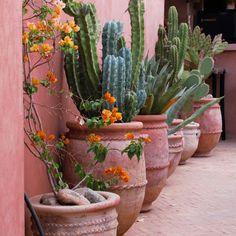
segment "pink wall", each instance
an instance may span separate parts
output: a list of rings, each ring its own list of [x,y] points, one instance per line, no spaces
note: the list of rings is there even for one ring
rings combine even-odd
[[[0,56],[0,97],[1,119],[0,123],[1,143],[0,168],[0,193],[1,197],[0,202],[0,216],[1,220],[0,227],[0,236],[11,236],[15,235],[20,236],[24,236],[24,194],[23,196],[24,188],[23,173],[24,167],[23,150],[23,124],[22,93],[22,67],[21,62],[22,58],[21,49],[21,7],[22,1],[14,0],[9,0],[7,1],[1,1],[0,14],[0,23],[1,21],[0,33],[1,37],[0,44],[1,51]]]

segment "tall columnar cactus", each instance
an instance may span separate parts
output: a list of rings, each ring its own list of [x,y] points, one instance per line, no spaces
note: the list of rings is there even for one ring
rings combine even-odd
[[[168,39],[172,42],[174,38],[178,36],[178,27],[179,29],[178,20],[178,14],[177,9],[173,6],[172,5],[169,9],[168,14]]]
[[[117,56],[118,52],[118,42],[119,40],[122,36],[123,28],[123,24],[119,23],[121,22],[114,21],[110,21],[106,23],[103,29],[102,39],[103,49],[102,48],[103,54],[103,62],[107,55],[113,55]]]
[[[116,104],[112,105],[117,107],[123,113],[124,121],[130,121],[139,111],[145,102],[147,97],[145,89],[145,73],[142,64],[144,49],[144,4],[143,0],[130,0],[128,10],[130,14],[132,35],[131,50],[125,47],[125,40],[122,34],[123,26],[120,22],[114,21],[110,21],[105,24],[102,34],[102,43],[103,47],[102,52],[102,73],[100,70],[98,62],[97,50],[97,46],[99,35],[99,24],[94,4],[77,3],[72,0],[64,0],[67,4],[65,11],[70,15],[74,17],[75,21],[80,27],[80,31],[73,40],[78,41],[79,49],[79,53],[65,55],[65,68],[69,87],[72,92],[75,103],[79,108],[80,99],[83,100],[101,98],[108,90],[116,99]],[[108,103],[104,106],[110,109],[112,106]]]
[[[132,59],[133,81],[132,85],[135,90],[138,83],[141,65],[143,59],[144,53],[144,14],[145,10],[144,5],[144,1],[142,0],[130,0],[129,5],[128,11],[129,11],[131,22],[131,39],[132,39],[131,43]]]

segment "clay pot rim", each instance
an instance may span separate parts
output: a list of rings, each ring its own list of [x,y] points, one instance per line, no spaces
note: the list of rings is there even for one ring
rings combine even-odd
[[[101,195],[105,197],[108,200],[98,203],[94,203],[89,205],[75,206],[77,205],[69,206],[66,205],[64,206],[61,205],[51,206],[40,204],[40,200],[43,195],[43,194],[35,196],[30,199],[34,208],[37,212],[46,213],[50,212],[52,214],[64,214],[85,213],[89,213],[107,209],[114,207],[116,207],[120,202],[120,196],[114,193],[108,192],[104,192],[98,191]]]
[[[159,115],[139,115],[135,116],[133,120],[135,121],[144,122],[160,121],[166,121],[167,117],[167,115],[165,114],[161,114]]]
[[[92,129],[89,131],[97,131],[101,132],[106,131],[114,131],[114,132],[122,130],[142,130],[143,128],[143,124],[142,122],[138,122],[132,121],[133,122],[123,123],[115,123],[108,126],[103,127],[98,129]],[[78,121],[67,121],[66,124],[67,128],[72,129],[73,129],[81,131],[85,131],[90,130],[84,125],[80,125]]]
[[[183,137],[183,135],[181,134],[170,134],[172,135],[168,135],[168,139],[173,140],[178,139],[182,139]]]
[[[196,122],[192,123],[191,123],[185,126],[183,129],[199,129],[200,128],[200,124]]]

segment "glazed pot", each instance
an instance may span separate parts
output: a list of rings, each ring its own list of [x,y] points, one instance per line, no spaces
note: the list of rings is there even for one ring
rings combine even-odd
[[[120,197],[114,193],[104,192],[98,192],[106,198],[106,201],[98,203],[88,205],[78,206],[64,206],[60,205],[50,206],[40,204],[41,195],[31,198],[31,202],[39,218],[43,228],[45,235],[62,236],[60,235],[76,236],[85,235],[92,236],[96,235],[111,236],[116,236],[118,222],[117,221],[117,215],[116,208],[120,201]],[[38,236],[39,235],[33,222],[32,224],[32,231],[34,236]]]
[[[170,177],[174,172],[179,164],[183,150],[183,134],[182,129],[171,135],[168,135],[169,153],[169,163],[170,163],[168,171],[168,177]],[[174,119],[170,127],[170,129],[175,127],[181,123],[182,123],[183,120],[179,119]]]
[[[143,212],[147,211],[151,209],[152,202],[156,200],[165,185],[167,177],[168,171],[169,162],[168,157],[168,145],[167,132],[166,115],[140,115],[135,117],[135,121],[141,121],[143,124],[143,133],[148,134],[152,141],[151,143],[146,145],[144,150],[145,154],[146,168],[146,173],[148,182],[146,188],[145,196],[142,211]]]
[[[119,225],[118,226],[118,235],[124,234],[133,224],[138,216],[141,209],[144,197],[146,184],[147,184],[146,176],[144,155],[142,155],[140,161],[137,160],[136,155],[131,161],[126,154],[122,155],[117,149],[122,150],[130,144],[130,141],[125,138],[125,134],[129,132],[134,132],[136,139],[140,137],[143,126],[142,122],[120,123],[115,124],[96,130],[90,130],[76,122],[67,122],[67,127],[70,129],[67,135],[70,140],[70,143],[67,147],[68,151],[74,155],[77,160],[87,171],[91,169],[92,155],[87,153],[88,147],[86,140],[86,138],[89,134],[94,133],[102,137],[102,144],[109,145],[110,150],[106,159],[103,163],[96,165],[93,174],[97,179],[104,179],[104,170],[113,167],[120,166],[127,171],[130,177],[130,181],[127,183],[121,181],[115,186],[114,186],[108,190],[118,194],[121,198],[121,202],[117,208]],[[79,177],[74,172],[74,166],[69,158],[64,158],[63,169],[64,176],[68,183],[74,185],[80,181]]]
[[[183,128],[184,143],[183,147],[183,151],[181,157],[180,165],[184,165],[189,158],[191,158],[196,151],[198,146],[200,134],[199,124],[194,122],[192,122]]]
[[[221,114],[220,105],[216,104],[206,110],[201,116],[196,119],[196,122],[200,124],[200,130],[201,132],[198,147],[196,153],[193,155],[199,157],[210,156],[211,151],[216,147],[219,141],[222,131],[222,118]],[[216,99],[214,98],[205,98],[195,102],[193,106],[195,112],[197,110],[200,108],[204,105]]]

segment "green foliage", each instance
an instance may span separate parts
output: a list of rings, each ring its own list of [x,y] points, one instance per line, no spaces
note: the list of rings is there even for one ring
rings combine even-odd
[[[94,152],[94,160],[100,163],[104,162],[108,153],[108,149],[103,144],[99,143],[91,143],[89,149],[88,148],[88,153],[92,152],[93,154]]]
[[[229,44],[223,40],[222,39],[222,34],[216,35],[213,40],[210,35],[205,36],[205,34],[201,32],[200,26],[196,26],[193,31],[189,29],[189,43],[187,53],[185,58],[186,60],[186,67],[191,70],[192,69],[196,69],[203,58],[208,57],[213,57],[218,54],[222,53],[226,48]]]
[[[76,174],[82,179],[80,180],[84,180],[86,186],[96,191],[105,191],[109,187],[109,183],[105,181],[99,180],[95,178],[94,177],[92,174],[88,174],[80,164],[76,164],[75,169]]]
[[[122,151],[122,154],[126,153],[128,156],[131,161],[135,155],[136,156],[138,161],[140,161],[140,159],[143,153],[143,151],[142,138],[141,138],[137,140],[132,140],[128,146]]]

